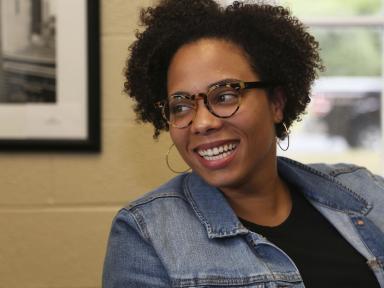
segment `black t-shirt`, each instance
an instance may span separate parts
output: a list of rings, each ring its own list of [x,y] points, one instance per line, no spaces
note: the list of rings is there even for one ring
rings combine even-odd
[[[292,193],[292,209],[288,218],[281,225],[274,227],[268,227],[262,226],[240,219],[244,226],[250,230],[263,236],[280,248],[292,259],[298,268],[302,276],[305,286],[311,288],[333,288],[331,287],[344,288],[362,287],[367,288],[380,287],[374,274],[366,262],[367,260],[350,245],[339,233],[307,200],[300,192]]]

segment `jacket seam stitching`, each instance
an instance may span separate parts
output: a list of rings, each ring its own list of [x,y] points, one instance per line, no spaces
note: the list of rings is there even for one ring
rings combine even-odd
[[[148,245],[150,245],[160,262],[164,269],[167,273],[167,277],[170,283],[172,281],[171,280],[169,276],[169,271],[167,270],[165,265],[154,246],[149,233],[147,229],[146,228],[147,224],[146,226],[145,220],[141,213],[137,207],[134,208],[133,207],[130,211],[126,208],[122,208],[127,211],[131,215],[144,239],[147,241]]]
[[[206,228],[208,233],[210,234],[212,233],[212,229],[210,224],[209,224],[207,220],[202,214],[196,205],[194,201],[190,195],[191,193],[188,186],[187,182],[189,179],[190,178],[189,175],[184,179],[183,184],[185,191],[185,195],[194,212],[195,212],[198,217],[203,223]]]
[[[148,230],[146,228],[146,224],[144,218],[136,207],[133,208],[129,210],[125,208],[122,208],[125,210],[131,215],[141,234],[147,242],[151,243],[151,242]]]
[[[347,168],[341,169],[342,168],[336,169],[330,172],[330,175],[334,177],[338,177],[337,176],[351,173],[355,172],[359,170],[367,170],[363,167],[357,166],[349,166],[347,170]]]
[[[317,205],[325,208],[328,209],[339,212],[346,214],[349,216],[356,213],[356,211],[352,211],[348,209],[342,208],[344,209],[339,209],[339,208],[328,205],[324,203],[320,202],[316,199],[312,197],[307,197],[310,198],[311,202],[313,201],[316,202],[316,205],[313,203],[310,204],[315,207]],[[367,215],[363,213],[362,215],[366,216]]]
[[[186,201],[186,199],[180,195],[174,194],[163,194],[155,196],[154,196],[140,200],[141,201],[135,201],[131,203],[130,203],[123,209],[130,210],[134,209],[136,208],[147,204],[159,199],[168,198],[178,198],[182,200]]]
[[[258,234],[255,232],[250,232],[249,234],[245,235],[246,236],[242,238],[244,239],[245,237],[245,241],[252,247],[250,247],[252,251],[253,252],[255,257],[257,257],[256,252],[256,247],[257,245],[255,241],[252,236],[252,233]],[[273,279],[277,278],[276,277],[276,275],[274,275],[273,271],[270,267],[265,261],[261,261],[261,263],[266,270],[273,276]]]
[[[269,282],[275,282],[300,283],[302,280],[299,278],[297,273],[288,273],[288,275],[283,273],[272,273],[270,274],[262,274],[258,276],[252,276],[237,278],[213,277],[215,276],[200,278],[176,279],[172,279],[172,285],[179,288],[186,287],[190,287],[190,285],[213,285],[217,284],[222,285],[245,285],[254,284],[265,285],[266,281]],[[259,287],[264,287],[263,285]],[[214,281],[214,283],[211,282]]]

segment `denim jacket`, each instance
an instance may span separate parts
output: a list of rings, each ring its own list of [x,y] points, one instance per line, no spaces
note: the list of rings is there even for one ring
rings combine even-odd
[[[197,174],[190,173],[177,176],[169,182],[120,210],[113,222],[104,266],[103,281],[103,288],[188,287],[249,287],[256,288],[269,287],[304,287],[301,276],[296,266],[286,253],[260,235],[246,229],[239,220],[220,191],[204,182]],[[384,287],[384,179],[373,175],[364,168],[345,164],[332,165],[316,164],[308,166],[286,158],[278,157],[278,170],[282,178],[297,186],[304,195],[347,240],[351,245],[367,259],[367,264],[373,271],[381,287]]]

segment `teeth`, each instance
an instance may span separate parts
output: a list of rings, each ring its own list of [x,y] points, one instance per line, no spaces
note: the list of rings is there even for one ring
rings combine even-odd
[[[220,146],[204,150],[200,150],[199,149],[198,154],[208,160],[216,160],[221,159],[230,155],[235,148],[236,148],[237,144],[232,143],[227,145],[227,144]]]

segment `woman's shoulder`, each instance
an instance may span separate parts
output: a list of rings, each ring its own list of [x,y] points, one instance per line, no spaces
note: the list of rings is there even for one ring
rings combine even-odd
[[[365,167],[353,164],[344,163],[330,164],[318,163],[313,164],[309,164],[310,167],[316,170],[326,174],[349,186],[349,185],[356,186],[365,186],[371,184],[384,191],[384,178],[371,172],[370,170]]]
[[[373,173],[365,167],[353,164],[343,163],[332,164],[324,163],[319,163],[305,164],[283,157],[279,157],[280,162],[284,162],[294,170],[297,171],[303,171],[306,177],[312,175],[316,176],[310,179],[316,181],[316,179],[324,179],[331,183],[345,187],[350,191],[361,196],[374,199],[384,199],[384,178]]]
[[[184,225],[197,220],[196,214],[186,194],[186,184],[194,180],[190,180],[191,173],[184,173],[178,175],[155,189],[146,193],[140,197],[128,203],[118,211],[116,217],[126,221],[136,223],[141,229],[144,227],[152,227],[157,225],[161,228],[166,223],[180,222]]]
[[[308,164],[308,166],[327,174],[333,177],[337,177],[343,175],[349,175],[354,174],[365,173],[368,178],[377,177],[365,167],[354,164],[348,163],[337,163],[333,164],[323,163],[311,163],[313,164]]]
[[[127,204],[118,211],[114,219],[113,229],[118,230],[123,229],[128,230],[123,227],[129,227],[139,233],[144,239],[151,240],[167,237],[166,234],[179,232],[185,227],[195,227],[194,231],[203,229],[199,223],[198,217],[185,192],[186,181],[190,181],[190,173],[185,173],[177,176],[155,189],[145,194],[139,198]]]
[[[304,164],[288,158],[283,157],[279,157],[280,162],[284,162],[288,163],[298,169],[323,176],[343,180],[345,179],[349,182],[357,179],[361,182],[368,181],[368,182],[372,181],[377,182],[384,190],[384,179],[382,176],[376,175],[369,170],[365,167],[354,164],[346,163],[337,163],[333,164],[325,163],[318,163]]]

